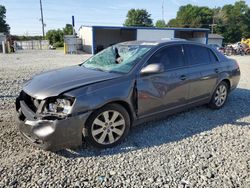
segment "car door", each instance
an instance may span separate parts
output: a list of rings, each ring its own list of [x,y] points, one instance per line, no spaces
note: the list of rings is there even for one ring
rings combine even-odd
[[[141,117],[164,111],[170,109],[178,107],[186,104],[187,99],[188,95],[188,82],[186,79],[186,73],[185,64],[182,45],[170,45],[172,46],[163,47],[153,54],[149,59],[144,67],[148,65],[156,64],[160,64],[164,69],[162,72],[145,75],[141,75],[141,73],[137,79],[138,109],[138,116]]]
[[[218,59],[209,48],[200,45],[190,44],[186,44],[185,46],[184,44],[185,57],[188,61],[187,77],[189,78],[190,87],[189,88],[188,101],[190,102],[194,102],[208,98],[211,94],[211,93],[217,82],[218,76],[219,71],[220,73],[220,69],[218,67]]]

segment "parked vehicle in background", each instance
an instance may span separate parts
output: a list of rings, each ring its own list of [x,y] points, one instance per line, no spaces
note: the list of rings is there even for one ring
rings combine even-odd
[[[250,46],[249,48],[250,43],[250,39],[242,39],[241,42],[238,42],[234,44],[228,44],[225,49],[225,54],[229,56],[232,55],[250,55]]]
[[[25,84],[16,102],[17,119],[20,132],[30,142],[46,150],[56,150],[68,147],[75,147],[81,145],[83,139],[95,147],[104,148],[115,146],[124,139],[133,125],[158,117],[164,117],[168,115],[197,105],[208,104],[210,108],[218,109],[224,106],[230,92],[237,87],[240,77],[239,67],[235,60],[229,59],[215,49],[205,45],[183,40],[165,40],[152,42],[142,41],[136,41],[121,43],[107,48],[79,65],[44,73],[36,76]]]
[[[242,38],[241,43],[244,49],[244,53],[247,55],[250,55],[250,38],[248,39]]]
[[[54,45],[49,45],[49,50],[55,50],[57,48],[53,46]]]
[[[233,45],[227,45],[225,48],[225,55],[229,56],[234,55],[235,55],[235,51],[233,47],[231,46]]]

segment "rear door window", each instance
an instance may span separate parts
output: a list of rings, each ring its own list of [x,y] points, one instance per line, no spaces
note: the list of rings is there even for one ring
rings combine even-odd
[[[181,45],[176,45],[172,46],[164,47],[163,48],[159,50],[149,59],[148,64],[162,64],[166,70],[182,67],[185,65],[184,58]]]
[[[213,62],[219,62],[218,58],[217,57],[214,53],[215,52],[211,52],[213,51],[209,49],[209,51],[208,49],[211,61],[211,62],[215,63]]]
[[[188,59],[189,65],[194,65],[205,64],[209,64],[210,62],[210,57],[209,50],[205,47],[197,45],[184,45],[185,47],[185,54],[186,54]]]

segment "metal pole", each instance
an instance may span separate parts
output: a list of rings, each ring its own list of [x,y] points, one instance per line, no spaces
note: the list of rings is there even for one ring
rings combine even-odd
[[[215,26],[214,21],[214,16],[213,14],[213,20],[212,27],[212,31],[211,31],[213,35],[214,31],[214,24]]]
[[[3,54],[7,53],[6,52],[6,46],[4,41],[2,41],[2,46]]]
[[[73,15],[72,18],[72,24],[73,36],[75,36],[75,28],[74,30],[75,24],[75,20]]]
[[[211,34],[215,33],[214,32],[214,26],[218,25],[216,24],[214,24],[214,18],[213,20],[213,24],[208,25],[211,26]]]
[[[213,35],[214,31],[214,26],[218,25],[216,24],[215,23],[215,16],[216,6],[213,12],[213,18],[211,26],[211,32]]]
[[[164,0],[162,0],[162,20],[164,20]]]
[[[45,36],[44,27],[43,13],[42,5],[42,1],[40,0],[40,6],[41,16],[42,28],[43,38]]]

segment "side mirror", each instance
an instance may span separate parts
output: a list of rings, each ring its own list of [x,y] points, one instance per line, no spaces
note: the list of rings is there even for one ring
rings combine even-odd
[[[154,74],[164,72],[164,66],[160,64],[150,64],[148,65],[143,68],[142,69],[140,73],[142,74],[140,75],[143,75]]]

